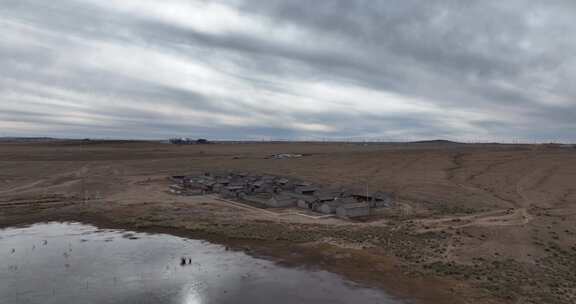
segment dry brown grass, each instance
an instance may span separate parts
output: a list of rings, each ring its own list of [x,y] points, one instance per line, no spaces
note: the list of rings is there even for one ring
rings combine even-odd
[[[320,242],[328,238],[343,243],[358,243],[396,255],[405,271],[413,276],[432,275],[463,281],[505,301],[518,301],[540,303],[574,303],[576,291],[576,227],[576,150],[527,146],[487,145],[419,145],[291,144],[230,144],[178,146],[149,143],[98,143],[84,144],[66,142],[34,144],[0,144],[0,223],[5,225],[30,216],[50,217],[56,214],[99,214],[117,222],[200,230],[239,238],[280,239],[297,243]],[[399,204],[377,220],[365,223],[345,223],[334,220],[317,222],[293,218],[269,219],[258,214],[211,203],[191,203],[188,198],[173,197],[165,193],[165,176],[197,172],[203,170],[240,170],[290,176],[324,184],[394,192]],[[276,153],[299,153],[308,155],[298,159],[272,160],[265,157]]]

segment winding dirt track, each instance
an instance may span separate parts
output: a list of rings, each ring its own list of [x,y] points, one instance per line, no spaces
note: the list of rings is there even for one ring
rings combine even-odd
[[[483,189],[469,182],[476,177],[489,173],[491,169],[497,166],[505,165],[514,160],[503,161],[490,164],[484,168],[481,172],[468,176],[462,181],[458,181],[455,177],[459,170],[464,168],[465,153],[456,153],[453,157],[454,166],[446,169],[447,174],[447,179],[460,188],[470,192],[479,192],[491,196],[495,199],[504,202],[513,202],[517,207],[513,209],[503,209],[470,215],[454,216],[448,216],[432,219],[427,219],[419,221],[420,224],[428,227],[435,226],[432,229],[428,228],[421,231],[438,231],[448,229],[469,227],[472,226],[503,226],[526,225],[533,219],[528,210],[531,204],[523,190],[522,184],[525,178],[518,181],[515,188],[517,194],[520,199],[516,201],[501,198],[496,193]]]
[[[531,151],[529,154],[519,157],[514,157],[504,160],[497,160],[490,163],[477,172],[467,175],[462,173],[462,178],[457,178],[461,170],[466,170],[466,156],[471,153],[457,153],[452,156],[453,166],[446,169],[446,179],[467,192],[484,194],[504,204],[509,202],[515,207],[476,213],[471,215],[445,216],[437,218],[419,220],[418,223],[425,228],[419,230],[423,232],[438,231],[450,229],[477,226],[481,227],[504,226],[521,226],[529,224],[535,218],[529,211],[535,206],[546,205],[534,199],[534,193],[542,190],[550,179],[558,173],[559,167],[556,160],[540,165],[537,159],[538,155]],[[484,175],[490,175],[499,167],[506,168],[520,163],[526,163],[528,168],[537,164],[539,165],[517,178],[513,188],[516,199],[504,198],[495,191],[480,187],[472,181],[480,178]],[[574,190],[564,188],[565,193],[562,197],[569,197]],[[570,154],[570,158],[575,157]]]

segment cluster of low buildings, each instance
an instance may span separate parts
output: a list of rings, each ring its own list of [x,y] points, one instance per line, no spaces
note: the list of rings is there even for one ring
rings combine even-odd
[[[333,189],[289,178],[270,175],[256,175],[245,173],[212,173],[208,172],[199,175],[183,176],[173,176],[172,179],[174,183],[171,187],[171,192],[182,195],[197,195],[218,194],[224,198],[264,208],[301,208],[324,214],[334,214],[342,218],[352,218],[365,217],[373,214],[374,209],[391,207],[393,203],[392,197],[389,193],[381,192],[368,193],[349,190]]]
[[[167,141],[172,144],[184,145],[203,144],[210,144],[210,142],[206,139],[201,139],[203,138],[198,139],[184,138],[172,138]]]
[[[300,154],[288,153],[282,153],[280,154],[276,154],[269,156],[269,158],[274,159],[281,159],[296,158],[300,158],[304,156],[305,155]]]

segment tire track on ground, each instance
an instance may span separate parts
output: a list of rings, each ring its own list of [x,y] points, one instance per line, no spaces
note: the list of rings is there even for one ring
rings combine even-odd
[[[461,188],[474,192],[478,192],[484,194],[486,194],[500,201],[515,205],[514,201],[501,196],[491,191],[479,187],[473,183],[466,183],[460,182],[456,180],[456,171],[464,168],[465,156],[470,155],[465,153],[457,153],[452,156],[452,161],[454,164],[454,166],[446,169],[447,173],[447,180]],[[471,179],[466,178],[465,181],[469,181]]]
[[[461,183],[455,180],[455,172],[460,169],[464,168],[464,157],[467,155],[463,153],[458,153],[452,157],[455,166],[447,169],[447,179],[460,187],[488,194],[499,199],[513,204],[517,208],[513,209],[497,210],[479,214],[460,216],[454,216],[431,219],[425,219],[418,222],[426,228],[419,231],[422,232],[439,231],[451,228],[462,228],[472,226],[508,226],[527,225],[534,217],[529,213],[529,209],[532,203],[522,186],[523,183],[534,175],[541,173],[542,169],[537,169],[518,180],[515,186],[517,194],[521,201],[519,202],[503,198],[493,192],[471,185]],[[538,178],[536,184],[544,183],[554,173],[556,168],[549,168],[545,170],[544,175]],[[505,162],[516,161],[520,159],[515,159]],[[531,159],[528,156],[526,160]],[[484,174],[489,171],[487,169]]]

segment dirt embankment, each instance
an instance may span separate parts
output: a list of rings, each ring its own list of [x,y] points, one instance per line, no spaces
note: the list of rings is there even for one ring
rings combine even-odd
[[[87,145],[78,143],[0,144],[0,226],[47,220],[78,220],[105,225],[144,230],[160,230],[219,241],[290,263],[314,265],[344,274],[353,279],[373,285],[382,285],[394,293],[419,299],[425,303],[574,303],[576,292],[576,231],[573,226],[576,216],[576,151],[525,146],[479,145],[373,145],[331,144],[255,144],[179,146],[132,142],[123,144],[109,143]],[[275,215],[239,207],[209,198],[176,197],[167,193],[167,176],[197,172],[202,170],[240,170],[290,176],[330,185],[376,189],[393,192],[398,202],[397,206],[368,222],[347,222],[334,219],[313,219],[289,215]],[[267,160],[266,156],[278,153],[299,153],[307,156],[295,159]]]

